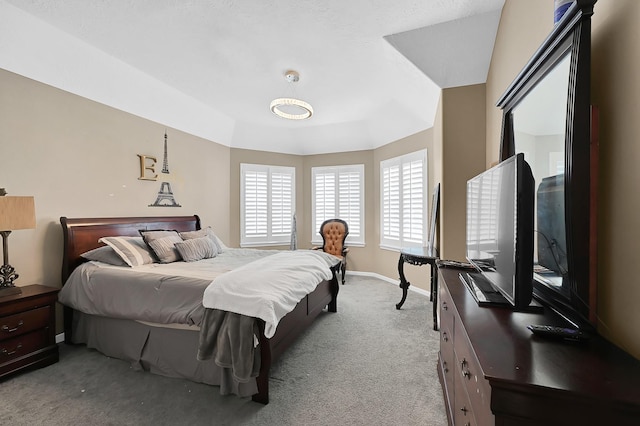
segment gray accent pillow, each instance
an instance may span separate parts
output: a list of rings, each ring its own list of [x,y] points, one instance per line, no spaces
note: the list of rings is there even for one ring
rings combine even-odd
[[[184,261],[189,262],[215,257],[218,253],[216,244],[209,237],[203,237],[199,238],[196,238],[184,240],[184,241],[175,243],[176,248]]]
[[[127,265],[132,267],[156,262],[155,261],[154,257],[142,238],[138,237],[118,236],[113,237],[103,237],[98,240],[101,242],[112,248],[113,250]]]
[[[208,227],[200,230],[184,232],[180,232],[180,236],[181,236],[183,240],[187,240],[192,239],[206,237],[210,238],[216,246],[216,253],[222,253],[226,247],[219,238],[215,234],[211,227]]]
[[[129,266],[111,247],[107,246],[102,246],[95,249],[86,252],[81,254],[81,258],[82,257],[88,260],[94,261],[98,261],[104,263],[116,266]]]
[[[181,259],[180,255],[175,247],[175,242],[181,242],[182,240],[177,231],[161,230],[157,230],[149,231],[141,230],[140,233],[146,243],[151,249],[161,263],[169,263],[177,261]]]

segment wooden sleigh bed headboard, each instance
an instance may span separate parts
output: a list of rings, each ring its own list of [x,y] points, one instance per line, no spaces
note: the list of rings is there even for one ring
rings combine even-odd
[[[73,218],[61,217],[60,220],[63,231],[64,243],[62,265],[62,284],[64,284],[71,273],[76,267],[86,261],[79,255],[104,244],[97,241],[102,237],[113,236],[139,236],[139,230],[164,230],[191,231],[200,229],[200,218],[196,215],[191,216],[134,217],[96,218]]]

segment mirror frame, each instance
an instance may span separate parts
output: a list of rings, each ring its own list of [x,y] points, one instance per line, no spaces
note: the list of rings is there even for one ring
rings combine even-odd
[[[597,258],[595,213],[597,146],[594,135],[590,99],[591,37],[591,18],[596,0],[576,0],[498,101],[497,106],[503,109],[500,151],[500,161],[515,154],[513,119],[513,110],[538,82],[542,80],[565,55],[571,55],[565,133],[565,221],[567,252],[568,275],[563,282],[563,288],[568,286],[569,291],[567,295],[541,282],[534,281],[534,293],[541,301],[567,318],[578,327],[592,329],[596,327],[596,288],[597,272],[595,268]]]

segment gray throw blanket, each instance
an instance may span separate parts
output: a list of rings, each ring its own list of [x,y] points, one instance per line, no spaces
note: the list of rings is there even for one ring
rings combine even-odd
[[[221,367],[231,369],[232,375],[238,382],[245,383],[251,379],[258,376],[260,368],[260,358],[259,348],[255,347],[254,343],[259,333],[258,323],[255,318],[230,312],[214,309],[205,309],[200,332],[197,359],[202,360],[213,359],[216,364]]]

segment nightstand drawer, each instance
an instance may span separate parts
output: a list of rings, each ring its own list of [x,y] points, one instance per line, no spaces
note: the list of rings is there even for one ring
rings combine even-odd
[[[0,341],[24,334],[34,330],[48,326],[51,314],[50,306],[46,306],[39,308],[30,310],[16,314],[0,318]]]
[[[49,328],[43,328],[36,331],[9,339],[6,340],[0,343],[0,366],[6,363],[22,356],[27,355],[40,349],[47,347],[49,344]]]

